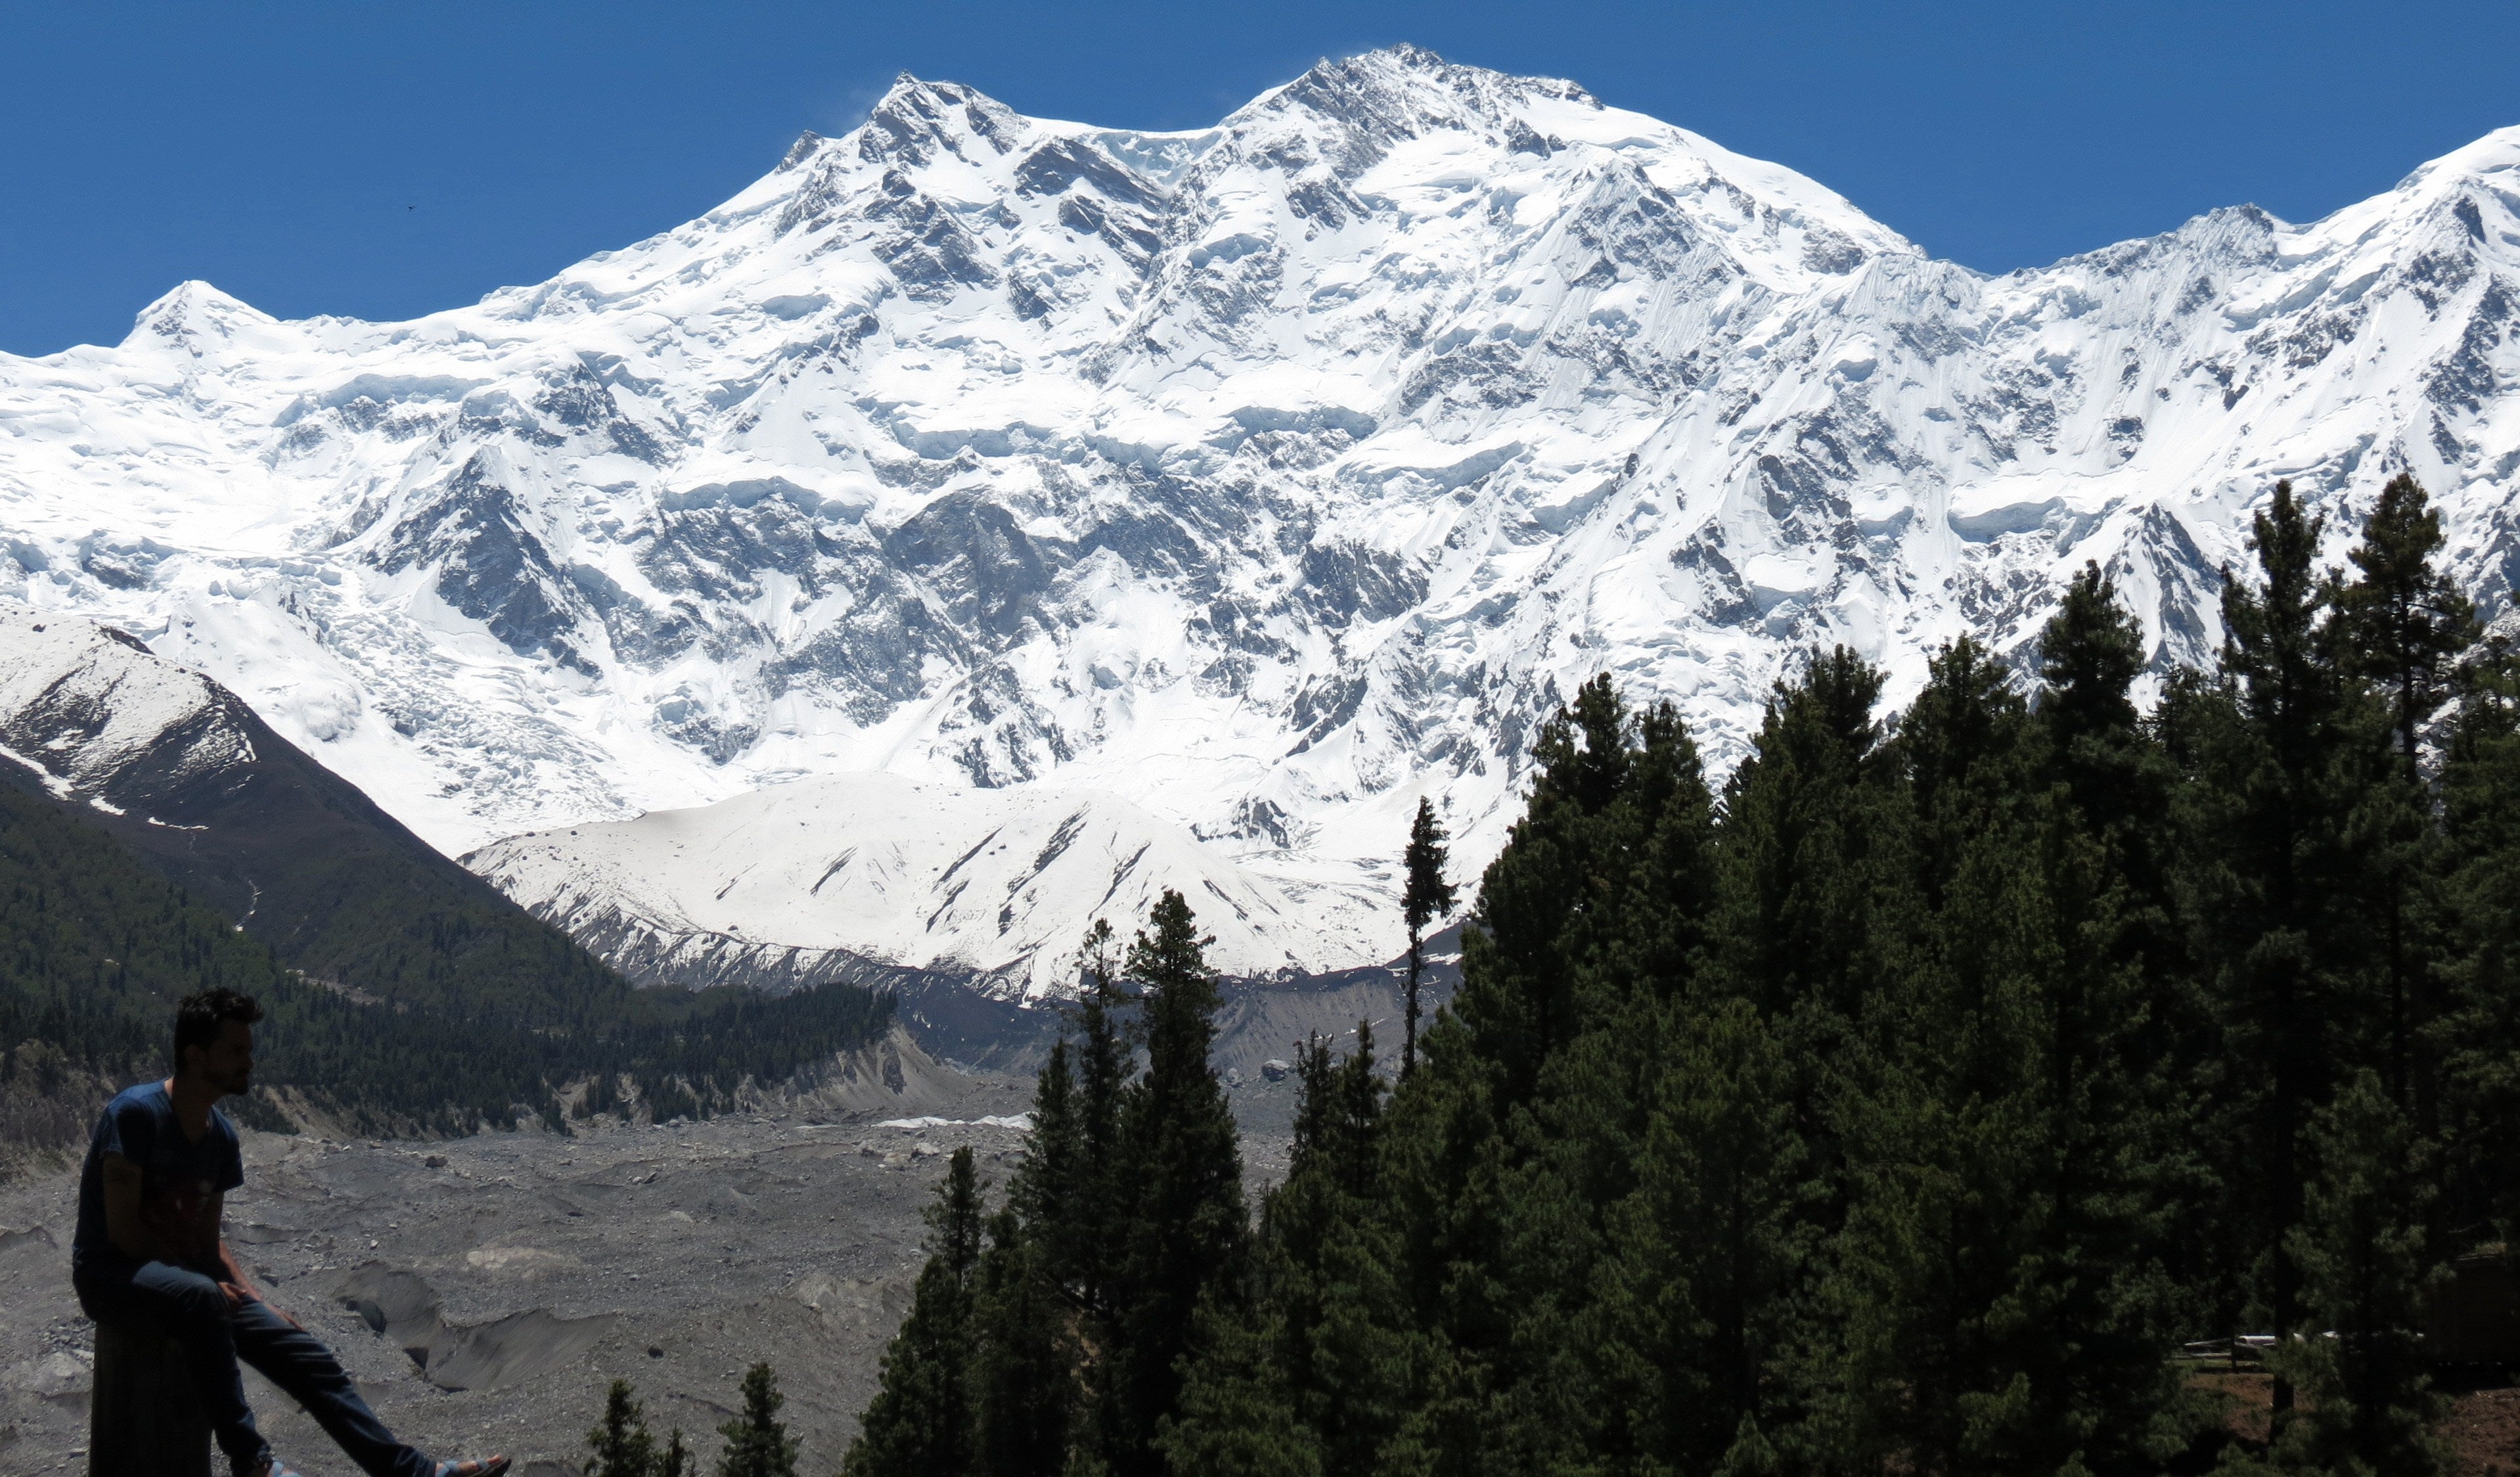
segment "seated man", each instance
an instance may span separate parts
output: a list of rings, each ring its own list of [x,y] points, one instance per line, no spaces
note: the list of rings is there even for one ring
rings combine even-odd
[[[262,1014],[252,998],[216,988],[179,1002],[171,1079],[126,1089],[110,1103],[99,1121],[83,1170],[72,1254],[73,1281],[82,1306],[96,1320],[159,1332],[178,1343],[217,1441],[240,1477],[293,1477],[259,1436],[244,1396],[239,1358],[256,1368],[301,1404],[363,1470],[375,1477],[496,1477],[510,1469],[508,1459],[432,1461],[393,1438],[371,1411],[325,1345],[262,1300],[220,1236],[223,1195],[243,1183],[240,1138],[214,1102],[250,1087],[253,1025]]]

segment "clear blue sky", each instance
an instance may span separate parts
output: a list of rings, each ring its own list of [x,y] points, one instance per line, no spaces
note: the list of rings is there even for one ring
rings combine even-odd
[[[0,3],[0,349],[26,354],[121,337],[140,306],[184,278],[203,278],[274,314],[402,318],[468,301],[698,215],[770,167],[797,132],[850,128],[897,70],[972,83],[1020,111],[1126,127],[1199,127],[1320,58],[1407,39],[1467,64],[1576,78],[1608,103],[1648,112],[1812,175],[1938,254],[1996,272],[2168,228],[2204,208],[2249,201],[2300,221],[2386,188],[2418,162],[2520,118],[2520,3],[2047,4],[1389,4],[1185,0],[1167,5],[646,3],[67,4]]]

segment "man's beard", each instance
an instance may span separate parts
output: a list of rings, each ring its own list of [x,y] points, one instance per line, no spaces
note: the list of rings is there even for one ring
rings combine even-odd
[[[219,1091],[222,1096],[243,1096],[249,1091],[251,1084],[251,1067],[246,1067],[223,1078],[215,1076],[209,1078],[210,1084]]]

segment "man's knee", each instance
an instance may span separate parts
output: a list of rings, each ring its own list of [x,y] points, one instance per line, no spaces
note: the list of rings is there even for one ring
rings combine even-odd
[[[260,1301],[248,1301],[238,1310],[232,1322],[241,1355],[257,1364],[267,1363],[295,1368],[315,1378],[338,1376],[346,1384],[336,1356],[321,1340]]]
[[[204,1326],[226,1322],[230,1314],[230,1306],[224,1291],[214,1280],[197,1274],[171,1269],[149,1278],[148,1290],[164,1304],[186,1324]]]

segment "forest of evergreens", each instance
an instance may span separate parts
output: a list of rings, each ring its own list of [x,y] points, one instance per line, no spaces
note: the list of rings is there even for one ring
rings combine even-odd
[[[849,1477],[1282,1477],[1532,1473],[2432,1473],[2443,1459],[2420,1328],[2426,1292],[2450,1258],[2505,1243],[2520,1169],[2520,657],[2479,638],[2469,602],[2440,574],[2440,521],[2404,476],[2383,491],[2344,569],[2321,567],[2322,528],[2282,485],[2255,523],[2256,568],[2228,571],[2220,670],[2165,672],[2144,711],[2145,641],[2105,573],[2087,567],[2018,673],[1965,639],[1946,647],[1904,714],[1880,721],[1884,675],[1845,649],[1817,652],[1775,692],[1748,756],[1713,793],[1687,727],[1669,706],[1630,707],[1606,676],[1584,687],[1538,738],[1528,809],[1475,891],[1461,987],[1389,1084],[1364,1032],[1353,1054],[1307,1052],[1288,1178],[1247,1214],[1233,1123],[1206,1055],[1216,999],[1190,909],[1169,894],[1118,967],[1107,928],[1089,937],[1083,1009],[1040,1077],[1031,1152],[999,1193],[957,1154],[932,1216],[931,1254],[844,1469]],[[2237,1333],[2275,1333],[2271,1440],[2245,1440],[2178,1351]]]
[[[878,1038],[890,1023],[890,1001],[855,985],[832,984],[774,998],[747,989],[636,990],[548,928],[540,946],[525,929],[473,919],[426,896],[427,911],[398,914],[391,898],[376,898],[327,934],[380,972],[347,967],[336,990],[281,965],[265,946],[129,855],[112,836],[18,790],[0,785],[0,1140],[27,1148],[81,1139],[108,1087],[163,1074],[177,998],[219,985],[255,995],[268,1014],[257,1032],[257,1083],[295,1094],[338,1120],[376,1131],[461,1132],[512,1124],[520,1108],[562,1126],[556,1090],[581,1081],[608,1107],[624,1076],[643,1088],[653,1116],[699,1115],[728,1104],[742,1082],[780,1083],[801,1067]],[[271,1129],[288,1122],[266,1099],[249,1097],[227,1104],[240,1121]],[[433,928],[477,929],[489,946],[413,937]]]

